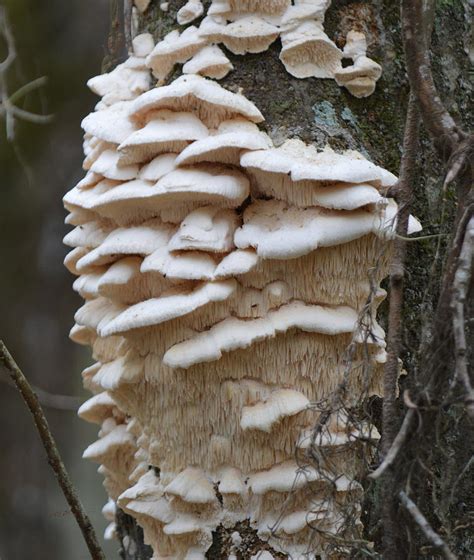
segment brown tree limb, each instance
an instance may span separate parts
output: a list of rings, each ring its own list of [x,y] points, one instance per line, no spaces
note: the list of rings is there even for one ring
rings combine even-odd
[[[382,476],[385,472],[395,461],[408,437],[415,414],[415,409],[410,409],[406,414],[399,431],[394,439],[390,448],[387,452],[382,462],[375,471],[368,475],[369,479],[376,480]]]
[[[454,120],[443,104],[436,87],[432,74],[429,48],[430,44],[431,26],[427,25],[427,20],[434,15],[434,4],[423,0],[402,0],[402,23],[403,39],[407,71],[411,89],[417,98],[423,122],[442,159],[448,162],[445,185],[453,181],[471,167],[471,157],[474,152],[474,135],[466,133],[459,129]]]
[[[430,333],[430,340],[421,351],[419,361],[420,365],[419,382],[423,386],[418,395],[420,418],[423,422],[423,430],[410,446],[408,441],[404,446],[406,458],[413,456],[418,464],[427,469],[421,459],[422,455],[426,455],[427,449],[423,449],[423,442],[427,443],[433,440],[433,433],[437,428],[438,413],[449,392],[449,387],[452,382],[453,369],[451,360],[454,355],[453,319],[452,304],[454,279],[467,228],[473,215],[474,205],[472,199],[473,195],[472,191],[464,198],[460,199],[453,229],[454,233],[453,238],[447,250],[447,257],[441,282],[440,291]],[[432,499],[436,502],[434,485],[431,485]],[[398,476],[406,478],[407,475],[397,471]],[[427,489],[421,488],[421,496]],[[425,480],[426,476],[423,474],[420,480]],[[392,558],[384,554],[384,558]],[[407,477],[412,477],[413,471]]]
[[[387,346],[387,359],[384,370],[383,434],[382,452],[385,456],[392,445],[398,431],[397,396],[397,386],[399,370],[399,357],[401,346],[404,268],[405,268],[406,244],[404,238],[407,234],[415,166],[419,127],[419,115],[414,96],[411,93],[407,113],[398,191],[398,197],[399,209],[397,215],[396,232],[397,236],[393,243],[394,252],[391,263],[390,278],[390,291]]]
[[[465,399],[467,411],[470,417],[474,419],[474,393],[468,369],[467,356],[467,347],[465,329],[465,325],[464,308],[472,278],[473,245],[474,243],[474,217],[471,217],[467,225],[463,242],[458,260],[458,265],[454,276],[452,305],[453,317],[452,316],[454,342],[455,346],[456,376],[458,380],[464,387],[466,394]]]
[[[382,508],[382,515],[384,526],[384,549],[387,560],[397,560],[403,554],[401,545],[402,537],[397,515],[398,504],[396,498],[395,478],[385,471],[391,468],[399,452],[394,445],[399,429],[399,415],[397,401],[398,392],[399,358],[401,347],[402,327],[403,291],[406,245],[404,238],[407,234],[417,149],[419,133],[419,115],[415,95],[410,93],[403,144],[402,156],[397,193],[399,208],[397,215],[396,230],[397,236],[393,242],[394,250],[390,273],[390,292],[387,343],[387,360],[384,368],[382,421],[383,429],[381,451],[385,460],[392,450],[390,458],[381,471],[386,474],[382,488],[383,497]],[[400,448],[405,439],[398,438]],[[409,425],[404,423],[407,430]]]
[[[426,9],[423,0],[402,0],[402,26],[406,65],[411,89],[418,101],[423,121],[431,137],[438,142],[438,149],[442,149],[444,159],[448,159],[460,139],[458,130],[455,122],[444,106],[440,98],[432,75],[429,48],[430,42],[429,31],[426,33]]]
[[[124,20],[124,29],[125,45],[128,53],[133,53],[132,44],[133,35],[132,32],[132,24],[133,4],[133,0],[123,0],[124,4],[124,9],[123,7],[124,12],[123,16]]]
[[[8,371],[12,379],[22,396],[32,415],[43,445],[47,455],[49,464],[53,470],[64,495],[79,526],[91,556],[92,560],[106,560],[98,542],[95,532],[71,482],[60,455],[46,418],[37,397],[26,378],[4,344],[0,339],[0,361]]]
[[[426,390],[429,395],[439,394],[439,384],[445,381],[439,367],[440,361],[444,359],[438,355],[438,349],[443,348],[443,353],[448,352],[453,339],[452,326],[452,294],[454,281],[458,260],[462,247],[468,225],[473,215],[474,209],[474,192],[471,191],[465,200],[460,200],[454,226],[454,236],[448,251],[441,287],[434,319],[430,344],[424,350],[423,355],[427,381]]]
[[[445,559],[450,560],[456,560],[457,557],[453,554],[445,542],[433,529],[422,513],[416,505],[407,495],[404,491],[399,491],[399,497],[400,501],[410,514],[422,531],[426,537],[432,544],[437,549],[442,553]]]

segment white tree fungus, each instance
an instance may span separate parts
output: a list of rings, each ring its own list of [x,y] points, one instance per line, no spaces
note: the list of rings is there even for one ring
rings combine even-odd
[[[360,495],[351,448],[355,440],[373,440],[380,436],[371,428],[347,429],[347,417],[333,421],[312,441],[311,432],[318,415],[310,404],[329,396],[341,380],[345,350],[352,339],[369,338],[367,353],[374,372],[368,392],[379,393],[384,332],[377,326],[358,328],[358,317],[370,290],[367,274],[381,246],[389,241],[397,207],[381,194],[381,187],[392,185],[397,178],[354,152],[319,151],[296,139],[277,147],[257,125],[264,117],[244,94],[231,92],[204,76],[220,79],[234,68],[217,44],[239,54],[264,51],[281,35],[281,60],[295,77],[333,77],[358,97],[371,93],[381,69],[366,57],[365,37],[351,32],[342,53],[324,32],[323,22],[328,0],[214,0],[203,22],[169,34],[155,46],[150,35],[136,36],[130,58],[111,72],[89,80],[89,87],[103,99],[83,121],[86,176],[63,198],[73,229],[63,241],[72,248],[64,263],[77,278],[73,288],[85,299],[69,336],[78,343],[91,345],[95,363],[83,372],[84,385],[95,394],[78,411],[83,419],[100,424],[99,438],[86,449],[83,456],[100,463],[110,501],[104,510],[112,537],[116,504],[139,522],[156,558],[203,559],[212,542],[212,533],[221,523],[228,527],[245,520],[275,549],[297,559],[310,541],[308,521],[334,533],[343,522],[340,496]],[[322,469],[297,462],[312,443],[320,447],[348,450],[338,454],[335,483]],[[178,22],[184,26],[204,13],[200,0],[188,0],[177,13]],[[165,85],[151,88],[150,68],[156,77],[165,79],[179,62],[185,74]],[[354,395],[361,391],[363,380],[354,375],[349,386]],[[325,537],[317,540],[317,553],[325,555]],[[351,67],[342,68],[341,57],[354,59]],[[139,10],[146,10],[150,2],[134,0]],[[374,281],[380,281],[388,270],[382,265]],[[353,361],[364,359],[359,345]],[[274,558],[267,550],[257,557]],[[412,218],[411,232],[420,227]]]

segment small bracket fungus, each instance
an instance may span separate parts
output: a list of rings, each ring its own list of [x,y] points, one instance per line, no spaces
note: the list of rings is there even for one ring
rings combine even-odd
[[[93,92],[102,97],[102,103],[105,105],[111,105],[118,101],[129,100],[148,90],[151,85],[150,73],[146,66],[145,60],[146,56],[150,53],[154,45],[152,36],[149,34],[142,34],[137,36],[133,40],[133,50],[129,59],[123,63],[118,65],[113,71],[91,78],[87,83],[89,87]]]
[[[217,127],[222,121],[242,116],[252,122],[258,123],[264,120],[262,115],[255,105],[240,94],[236,94],[224,89],[214,82],[196,75],[186,75],[178,78],[169,85],[154,89],[140,96],[131,107],[130,115],[133,120],[138,120],[151,110],[164,109],[175,111],[186,110],[192,104],[194,114],[211,129]]]
[[[342,53],[324,32],[321,25],[315,21],[306,21],[290,31],[281,34],[282,46],[280,58],[285,66],[286,70],[292,75],[298,78],[316,77],[319,78],[333,78],[341,63]]]
[[[138,9],[142,13],[146,11],[149,5],[151,0],[134,0],[134,3],[135,5]]]
[[[201,50],[187,62],[183,66],[183,74],[196,74],[215,79],[221,79],[227,75],[233,68],[233,66],[220,48],[215,45],[205,47]]]
[[[347,36],[343,54],[344,58],[353,59],[353,65],[338,69],[335,73],[334,76],[338,85],[346,87],[353,96],[360,98],[367,97],[374,92],[377,80],[381,77],[382,71],[381,66],[371,59],[366,56],[367,44],[366,39],[364,34],[356,31],[350,31]]]
[[[322,24],[324,20],[325,14],[330,4],[330,0],[295,0],[293,5],[290,5],[282,15],[279,26],[282,31],[290,31],[306,21],[315,21]]]
[[[190,25],[181,32],[174,30],[167,34],[146,56],[146,64],[158,80],[164,80],[178,63],[184,64],[183,74],[201,75],[221,80],[234,67],[218,47],[220,43],[233,53],[239,55],[264,52],[280,36],[282,46],[280,58],[286,69],[292,75],[301,79],[310,77],[334,79],[357,97],[366,97],[372,93],[381,74],[381,67],[366,56],[366,43],[364,34],[353,31],[349,32],[343,53],[324,31],[324,17],[331,0],[295,0],[294,4],[289,0],[272,1],[268,0],[239,1],[235,0],[213,0],[206,15],[201,0],[188,0],[177,12],[177,23],[185,26],[204,15],[198,27]],[[117,76],[125,80],[131,80],[120,66],[117,70]],[[353,66],[342,68],[342,58],[353,59]],[[138,67],[136,62],[126,61],[125,67]],[[105,82],[105,77],[100,77],[90,84]],[[105,96],[104,103],[108,103],[113,99]],[[119,99],[129,99],[134,96],[130,94]],[[95,91],[102,95],[102,89],[96,87]],[[169,9],[167,4],[161,4],[162,9]],[[141,56],[137,47],[136,56]],[[117,86],[117,91],[126,90]]]
[[[188,468],[183,471],[168,484],[164,489],[165,493],[178,496],[184,501],[192,503],[212,503],[217,500],[214,489],[212,484],[206,476],[201,470],[194,468]]]
[[[259,131],[258,127],[252,123],[242,119],[234,119],[221,122],[214,134],[207,137],[201,141],[195,142],[191,144],[180,153],[176,161],[177,165],[188,165],[203,162],[217,162],[238,165],[240,164],[240,156],[244,151],[263,150],[272,146],[270,138],[264,133]]]
[[[103,510],[110,523],[106,535],[113,536],[115,503],[138,521],[156,559],[204,560],[217,528],[247,522],[274,552],[301,559],[312,540],[308,522],[320,530],[314,554],[328,556],[330,534],[339,532],[345,521],[344,503],[352,499],[357,527],[362,491],[355,478],[359,466],[354,447],[380,437],[371,425],[351,426],[347,414],[330,419],[318,438],[310,437],[319,414],[313,404],[329,397],[343,379],[345,349],[354,342],[354,364],[370,361],[369,388],[357,374],[349,377],[348,394],[380,394],[382,364],[385,358],[384,332],[375,321],[376,308],[386,294],[369,283],[367,272],[394,234],[397,206],[383,192],[398,179],[357,152],[320,151],[294,138],[277,147],[258,126],[264,116],[244,94],[230,92],[215,81],[233,69],[217,42],[235,53],[262,52],[281,35],[281,59],[292,76],[334,78],[357,96],[370,94],[381,69],[366,57],[365,37],[350,32],[343,54],[324,33],[323,22],[329,0],[214,0],[200,26],[174,30],[155,46],[150,35],[136,36],[129,59],[109,73],[89,80],[89,86],[103,99],[83,121],[86,176],[63,197],[69,223],[75,227],[63,240],[72,249],[64,263],[78,277],[72,286],[86,301],[76,314],[70,338],[91,347],[95,363],[83,371],[83,383],[94,395],[80,407],[79,416],[100,426],[99,437],[83,454],[98,463],[111,501]],[[301,465],[310,445],[335,454],[331,473],[322,465]],[[200,0],[189,0],[178,12],[178,22],[184,26],[204,13]],[[151,88],[149,67],[160,80],[168,76],[178,62],[185,73],[166,85]],[[358,325],[369,294],[373,294],[370,325]],[[385,260],[370,279],[376,286],[389,271]],[[409,233],[421,229],[417,221],[410,217]],[[341,57],[352,58],[354,66],[342,68]],[[236,531],[232,541],[237,556],[240,536]],[[137,9],[146,10],[148,3],[136,0]],[[267,550],[259,556],[274,558]]]
[[[146,60],[147,65],[151,68],[154,75],[159,79],[165,78],[171,71],[176,63],[184,63],[196,54],[206,43],[206,39],[201,36],[196,27],[192,26],[185,29],[181,34],[176,30],[171,32],[159,43],[155,46],[153,50],[148,56]]]
[[[204,11],[204,8],[200,0],[188,0],[185,5],[180,8],[177,13],[177,20],[180,25],[185,25],[193,21],[202,15]]]
[[[192,141],[206,137],[208,133],[208,129],[194,114],[185,112],[174,112],[166,110],[159,110],[150,114],[144,127],[132,134],[119,145],[118,150],[120,154],[119,162],[122,166],[149,161],[159,153],[179,152]]]
[[[253,16],[245,16],[227,25],[219,23],[209,19],[202,22],[199,31],[200,36],[204,38],[209,42],[222,43],[234,54],[258,53],[267,50],[270,45],[276,40],[279,34],[278,28],[259,17]]]

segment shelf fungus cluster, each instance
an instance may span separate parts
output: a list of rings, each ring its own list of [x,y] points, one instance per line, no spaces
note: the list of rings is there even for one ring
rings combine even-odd
[[[69,336],[78,343],[91,346],[95,363],[82,372],[84,385],[95,395],[80,408],[80,417],[100,425],[99,438],[83,455],[99,464],[110,500],[103,512],[112,522],[107,535],[112,535],[116,506],[136,518],[154,552],[154,559],[204,559],[217,527],[232,528],[244,520],[274,550],[301,559],[309,547],[323,555],[328,536],[341,530],[346,501],[360,496],[354,445],[378,436],[372,428],[353,430],[340,414],[328,423],[326,431],[313,441],[310,434],[319,414],[312,405],[331,394],[341,380],[345,352],[352,339],[357,341],[354,363],[368,358],[374,369],[368,393],[380,393],[380,371],[384,358],[384,334],[374,320],[363,327],[357,319],[372,289],[367,272],[393,234],[396,206],[383,192],[397,178],[354,152],[320,151],[294,138],[277,147],[257,125],[265,119],[253,102],[200,75],[205,52],[223,72],[225,56],[212,42],[222,42],[233,52],[254,52],[266,48],[278,35],[277,26],[286,21],[286,65],[301,60],[292,51],[300,37],[312,37],[316,23],[308,20],[323,17],[325,2],[213,1],[210,12],[231,24],[203,21],[199,30],[190,28],[154,47],[149,35],[134,38],[135,53],[112,73],[92,79],[88,85],[103,98],[84,122],[85,177],[63,197],[73,229],[64,240],[72,249],[64,263],[75,276],[74,289],[85,299]],[[162,76],[178,61],[190,70],[167,85],[150,89],[144,61]],[[303,462],[309,445],[317,445],[333,455],[333,473]],[[350,392],[359,396],[365,382],[356,372],[350,378]],[[186,20],[199,3],[189,2],[179,16]],[[372,280],[378,283],[387,272],[382,263]],[[416,231],[420,225],[412,218],[409,230]],[[331,61],[330,45],[321,60]],[[330,43],[318,27],[319,41]]]
[[[146,63],[156,78],[163,81],[169,76],[177,64],[183,64],[183,73],[196,74],[215,79],[223,79],[234,67],[221,47],[236,55],[264,52],[280,38],[281,42],[280,60],[291,75],[301,79],[310,77],[332,79],[356,97],[367,97],[373,92],[382,72],[381,66],[366,56],[367,44],[365,35],[354,30],[347,34],[345,47],[342,51],[324,32],[324,19],[331,0],[238,0],[212,0],[206,14],[201,0],[188,0],[177,12],[177,23],[183,26],[182,30],[173,30],[160,41],[146,58]],[[144,11],[149,3],[141,1],[136,3],[138,10]],[[352,65],[343,65],[343,59],[352,60]]]

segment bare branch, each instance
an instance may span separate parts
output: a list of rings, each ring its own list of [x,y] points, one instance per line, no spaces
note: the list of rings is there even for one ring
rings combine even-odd
[[[450,494],[450,499],[449,503],[451,504],[453,502],[456,489],[458,485],[462,479],[469,470],[474,462],[474,456],[471,456],[469,460],[465,465],[453,484],[452,483]]]
[[[410,409],[405,416],[401,427],[385,457],[383,461],[375,471],[368,475],[368,478],[375,480],[381,477],[388,468],[393,464],[404,444],[410,432],[411,426],[415,413],[415,409]]]
[[[422,513],[416,505],[407,495],[404,491],[400,491],[399,495],[400,501],[410,514],[418,525],[426,537],[432,544],[435,548],[439,550],[447,560],[456,560],[456,556],[451,551],[445,542],[433,529]]]
[[[44,390],[37,387],[31,387],[36,394],[42,406],[59,410],[67,410],[76,412],[80,405],[81,401],[78,397],[53,393]]]
[[[410,86],[418,101],[424,124],[436,147],[442,159],[448,163],[445,181],[445,186],[460,176],[470,171],[472,166],[472,155],[474,151],[474,135],[466,133],[458,128],[454,120],[441,101],[432,75],[429,49],[431,32],[431,25],[426,21],[434,16],[434,3],[421,0],[402,0],[402,21],[403,39],[406,63]]]
[[[11,104],[9,100],[5,100],[4,104],[6,112],[10,112],[12,115],[17,117],[23,120],[37,124],[46,124],[52,121],[53,115],[38,115],[22,109]]]
[[[474,240],[474,217],[471,217],[465,231],[464,239],[458,261],[457,269],[454,276],[452,305],[453,315],[453,333],[455,345],[456,375],[459,382],[463,384],[466,394],[465,400],[469,416],[474,419],[474,392],[469,374],[467,360],[467,345],[466,341],[464,309],[468,291],[472,277],[473,246]]]
[[[473,215],[474,210],[473,191],[464,199],[459,201],[455,222],[453,239],[447,252],[447,258],[441,283],[441,287],[433,323],[432,335],[429,343],[423,350],[426,374],[429,381],[426,387],[426,396],[432,395],[437,391],[441,373],[437,367],[440,357],[436,354],[441,347],[452,345],[452,291],[458,260],[463,244],[467,227]]]
[[[422,0],[402,0],[402,20],[403,38],[407,71],[411,88],[418,101],[423,121],[431,137],[437,139],[439,149],[448,151],[442,154],[444,159],[448,159],[460,138],[456,124],[451,116],[444,106],[437,91],[432,74],[429,50],[430,38],[426,32],[426,9]]]
[[[17,107],[14,103],[32,91],[40,87],[46,83],[46,78],[42,77],[32,81],[19,88],[17,91],[9,96],[7,84],[7,73],[16,58],[16,50],[13,36],[8,21],[6,9],[0,6],[0,35],[4,37],[6,43],[7,55],[4,61],[0,63],[0,116],[5,116],[6,126],[6,133],[8,141],[13,141],[15,137],[15,118],[19,118],[23,120],[37,124],[44,124],[50,122],[53,117],[50,115],[38,115]]]
[[[42,76],[22,86],[12,94],[10,95],[9,100],[11,104],[15,103],[23,97],[32,91],[47,84],[47,76]]]
[[[396,222],[396,237],[393,243],[393,254],[390,273],[390,287],[387,344],[387,360],[384,367],[383,388],[382,422],[383,428],[381,447],[382,456],[386,459],[391,450],[390,458],[381,470],[381,474],[387,470],[395,460],[406,438],[400,436],[395,447],[394,446],[399,427],[399,417],[397,401],[398,392],[399,362],[402,333],[402,314],[404,294],[403,288],[406,251],[406,243],[404,238],[407,234],[411,203],[419,133],[419,114],[415,95],[411,91],[409,100],[405,126],[402,154],[397,193],[397,199],[399,206]],[[382,515],[384,526],[384,548],[388,560],[393,560],[399,557],[400,551],[399,541],[401,541],[400,526],[397,519],[396,484],[394,477],[387,476],[382,487],[383,496]],[[408,421],[405,428],[409,427]]]
[[[470,170],[474,153],[474,137],[471,135],[460,141],[460,143],[455,148],[448,161],[448,171],[446,175],[443,187],[444,189],[452,182],[465,173]],[[470,177],[472,180],[472,171]]]
[[[46,418],[37,397],[33,391],[26,378],[16,363],[3,342],[0,339],[0,361],[8,371],[12,379],[22,396],[32,415],[47,455],[48,461],[54,472],[59,484],[80,528],[90,553],[92,560],[106,560],[97,539],[96,534],[71,482],[50,429]]]
[[[396,405],[399,368],[399,358],[401,343],[401,321],[403,302],[403,287],[406,247],[403,237],[407,235],[413,181],[419,130],[419,115],[414,95],[410,94],[406,121],[400,175],[398,185],[398,196],[399,210],[397,216],[396,231],[397,237],[394,241],[394,252],[391,264],[390,279],[390,299],[388,324],[387,351],[388,355],[384,370],[383,435],[382,451],[387,454],[395,439],[398,429],[398,417]]]
[[[124,28],[125,44],[126,48],[129,53],[133,52],[132,49],[132,37],[133,39],[132,30],[132,24],[133,4],[133,0],[123,0],[124,4]]]
[[[77,411],[80,405],[80,399],[73,396],[57,394],[51,393],[31,384],[32,391],[36,394],[41,405],[44,407],[60,410],[64,410]],[[4,376],[0,376],[0,381],[8,385],[9,387],[16,388],[16,387],[11,378]]]
[[[437,234],[433,234],[415,237],[407,237],[395,234],[395,237],[404,241],[414,243],[412,242],[423,241],[433,239],[437,239],[439,238],[448,236],[449,235],[444,233],[441,233]]]
[[[12,64],[16,57],[16,52],[14,40],[13,35],[9,27],[6,13],[6,9],[4,7],[0,7],[0,34],[4,37],[6,44],[7,49],[7,53],[6,57],[0,64],[0,74],[4,74]]]

